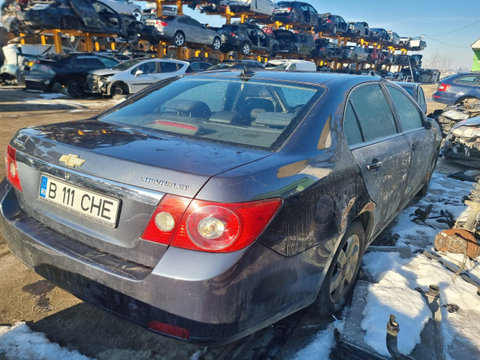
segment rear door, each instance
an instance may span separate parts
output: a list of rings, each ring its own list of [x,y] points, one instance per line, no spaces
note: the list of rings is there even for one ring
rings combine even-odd
[[[426,129],[423,124],[423,117],[421,112],[411,99],[401,90],[393,86],[387,84],[386,87],[390,95],[401,131],[408,140],[411,150],[411,158],[409,174],[405,191],[408,198],[417,193],[424,184],[432,166],[434,166],[435,153],[436,149],[432,145],[435,141],[435,136],[434,132]]]
[[[348,98],[344,120],[344,133],[352,153],[359,167],[369,196],[376,204],[375,210],[374,231],[380,231],[397,213],[403,201],[410,164],[410,146],[404,135],[399,132],[392,112],[382,87],[377,83],[358,86],[353,90]]]

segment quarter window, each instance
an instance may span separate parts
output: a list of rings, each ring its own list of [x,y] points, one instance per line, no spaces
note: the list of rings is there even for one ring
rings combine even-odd
[[[389,105],[379,85],[376,84],[361,86],[354,90],[350,98],[351,105],[357,117],[359,125],[364,137],[364,141],[370,141],[395,134],[397,132],[394,118]]]
[[[348,144],[350,146],[363,142],[363,139],[356,115],[355,114],[352,106],[349,100],[347,105],[344,122],[344,134]]]
[[[419,111],[409,98],[401,91],[398,89],[387,85],[388,90],[391,96],[400,124],[401,130],[406,131],[422,127],[422,118]]]

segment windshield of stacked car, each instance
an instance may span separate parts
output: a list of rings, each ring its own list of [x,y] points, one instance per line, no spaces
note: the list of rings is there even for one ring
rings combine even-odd
[[[169,82],[155,90],[147,93],[136,100],[101,117],[101,121],[126,124],[130,126],[140,126],[151,130],[207,140],[271,149],[278,147],[296,127],[310,107],[325,91],[324,87],[294,82],[232,77],[195,77],[182,78]]]

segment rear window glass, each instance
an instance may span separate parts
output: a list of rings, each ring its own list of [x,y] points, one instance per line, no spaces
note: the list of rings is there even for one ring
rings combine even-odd
[[[101,117],[101,121],[126,124],[130,126],[139,126],[155,131],[164,132],[217,142],[222,142],[268,149],[276,149],[292,132],[312,105],[325,91],[323,87],[291,82],[254,79],[245,80],[240,78],[220,77],[186,77],[170,82],[143,96],[137,100]]]

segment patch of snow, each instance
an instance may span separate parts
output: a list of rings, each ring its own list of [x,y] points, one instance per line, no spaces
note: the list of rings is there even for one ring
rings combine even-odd
[[[24,322],[11,326],[0,326],[0,358],[2,354],[8,359],[29,360],[33,359],[52,360],[62,360],[66,359],[73,360],[87,360],[92,359],[81,354],[77,351],[67,349],[49,341],[45,334],[37,332],[33,332]]]
[[[66,95],[61,93],[41,93],[40,96],[45,99],[55,99],[66,98]]]
[[[312,343],[311,343],[303,349],[298,352],[294,358],[294,360],[300,360],[323,359],[328,359],[331,351],[335,345],[335,341],[334,334],[335,329],[342,330],[344,324],[344,320],[337,320],[329,325],[327,328],[319,332],[315,337]]]

